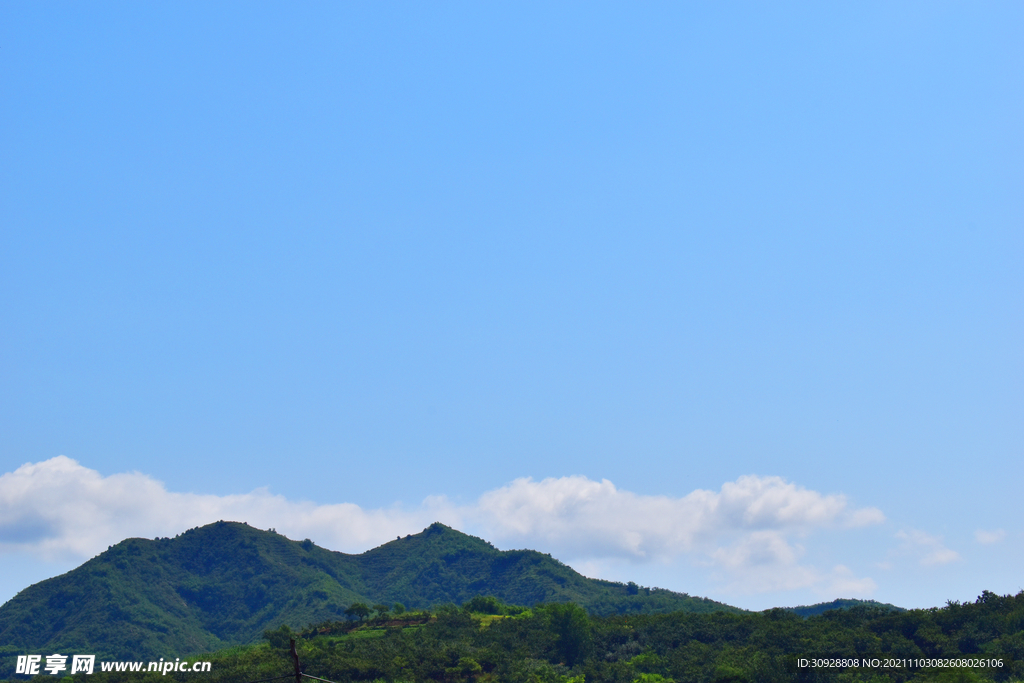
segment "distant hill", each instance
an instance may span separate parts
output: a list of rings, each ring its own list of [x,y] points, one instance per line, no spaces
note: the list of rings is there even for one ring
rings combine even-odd
[[[830,610],[841,610],[850,609],[856,607],[862,607],[879,609],[884,611],[901,612],[907,611],[905,609],[888,603],[883,603],[872,600],[846,599],[839,599],[829,602],[818,603],[813,605],[785,608],[786,610],[797,614],[803,617],[815,616]]]
[[[343,619],[345,608],[355,602],[392,604],[399,602],[410,608],[425,608],[444,603],[460,604],[478,595],[496,596],[508,604],[532,605],[541,602],[576,602],[592,614],[725,611],[742,612],[736,607],[679,593],[587,578],[547,555],[531,550],[499,551],[487,542],[439,524],[358,555],[328,551],[307,540],[299,542],[240,523],[220,522],[187,531],[172,539],[127,539],[70,572],[28,587],[0,608],[0,650],[14,653],[79,651],[113,659],[140,659],[205,652],[258,640],[264,631],[284,623],[296,629],[319,621]]]

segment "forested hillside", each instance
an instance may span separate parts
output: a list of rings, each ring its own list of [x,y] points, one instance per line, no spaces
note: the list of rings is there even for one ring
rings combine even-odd
[[[0,608],[0,652],[53,652],[70,649],[106,657],[129,659],[191,654],[257,641],[264,630],[286,624],[294,628],[326,620],[345,618],[345,610],[355,603],[401,603],[414,610],[444,603],[460,604],[477,595],[491,595],[513,605],[572,601],[594,614],[737,610],[724,604],[667,591],[589,579],[547,555],[528,550],[500,551],[486,542],[439,524],[358,555],[327,551],[309,540],[295,541],[239,523],[221,522],[188,531],[172,539],[127,539],[67,574],[30,586]]]
[[[303,674],[341,683],[435,681],[450,683],[772,683],[786,681],[884,682],[921,681],[1020,681],[1024,673],[1024,593],[1002,597],[986,592],[975,602],[936,609],[900,611],[861,606],[833,610],[806,618],[782,608],[759,613],[688,613],[591,616],[574,604],[549,604],[528,609],[508,607],[493,599],[475,599],[461,609],[449,604],[432,613],[394,614],[394,609],[358,622],[321,623],[296,634],[285,627],[268,631],[262,643],[224,651],[203,659],[213,660],[209,674],[101,674],[75,676],[74,683],[157,683],[201,681],[209,683],[247,683],[292,674],[289,642],[294,639]],[[812,670],[797,668],[799,657],[856,660],[875,655],[911,663],[903,668],[863,666]],[[913,667],[913,659],[938,658],[948,660],[964,657],[998,659],[1004,666],[968,668]],[[40,676],[34,683],[54,680]]]
[[[784,608],[803,617],[818,615],[830,610],[843,609],[850,609],[856,607],[860,607],[877,608],[882,610],[899,611],[904,611],[903,608],[887,603],[882,603],[872,600],[844,599],[837,599],[832,601],[803,606]]]

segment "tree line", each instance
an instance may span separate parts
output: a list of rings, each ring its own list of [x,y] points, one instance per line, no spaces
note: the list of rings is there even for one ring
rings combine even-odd
[[[292,672],[290,645],[293,640],[304,673],[339,683],[373,682],[502,683],[725,683],[793,681],[879,682],[928,681],[1018,681],[1024,679],[1024,593],[1001,596],[985,591],[975,602],[951,602],[941,608],[897,612],[864,605],[805,618],[781,608],[758,613],[694,613],[646,614],[594,617],[574,603],[541,604],[530,608],[506,605],[494,597],[477,597],[460,606],[442,605],[430,611],[407,611],[399,605],[349,605],[348,620],[317,623],[295,633],[286,626],[265,632],[262,642],[212,654],[213,672],[202,676],[203,683],[248,683]],[[879,655],[903,659],[976,657],[998,658],[1005,664],[999,668],[913,669],[846,668],[802,669],[796,665],[800,658],[860,658]],[[155,683],[156,676],[105,674],[108,683]],[[93,683],[102,676],[75,676],[75,683]],[[195,675],[171,674],[169,678],[196,683]]]

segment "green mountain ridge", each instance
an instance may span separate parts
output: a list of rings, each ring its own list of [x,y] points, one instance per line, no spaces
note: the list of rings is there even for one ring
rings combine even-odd
[[[344,619],[344,609],[354,603],[402,603],[410,608],[426,608],[445,603],[460,604],[476,596],[493,595],[508,604],[532,605],[543,602],[575,602],[594,615],[676,612],[743,612],[739,608],[671,591],[587,578],[550,556],[531,550],[500,551],[485,541],[436,523],[424,530],[357,555],[325,550],[309,540],[294,541],[272,531],[263,531],[241,523],[223,521],[190,530],[172,539],[127,539],[66,574],[30,586],[0,607],[0,653],[75,651],[115,659],[140,659],[201,653],[259,640],[264,630],[286,624],[296,629],[320,621]]]
[[[807,617],[819,615],[831,610],[846,610],[858,607],[870,608],[890,612],[905,612],[905,609],[889,603],[883,603],[873,600],[849,599],[837,599],[832,601],[794,607],[782,608],[787,611],[792,612],[806,618]]]

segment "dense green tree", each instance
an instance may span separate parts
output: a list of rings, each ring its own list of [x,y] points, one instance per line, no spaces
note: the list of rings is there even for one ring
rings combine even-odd
[[[368,604],[357,602],[346,608],[344,613],[348,616],[356,618],[360,620],[366,619],[372,611]]]
[[[982,595],[975,603],[953,603],[941,609],[897,612],[863,604],[806,618],[782,609],[746,614],[688,613],[594,617],[572,603],[537,605],[516,615],[485,615],[449,604],[438,608],[433,618],[418,612],[403,616],[407,629],[372,621],[325,622],[295,634],[287,626],[265,631],[265,643],[225,650],[211,656],[213,667],[202,683],[247,683],[289,674],[292,666],[287,646],[294,637],[304,672],[339,683],[397,683],[407,681],[443,683],[776,683],[788,682],[843,683],[970,683],[1024,680],[1024,661],[1015,654],[1024,650],[1024,591],[1015,596]],[[845,669],[807,670],[796,667],[797,657],[859,658],[907,653],[916,658],[957,658],[967,654],[958,648],[976,649],[987,658],[1002,657],[1004,667],[936,669],[849,667]],[[197,683],[194,673],[99,673],[74,675],[72,683]],[[41,676],[30,683],[52,683],[52,676]]]
[[[269,643],[272,648],[277,649],[290,650],[290,641],[296,636],[286,624],[282,624],[278,629],[264,631],[263,636],[265,640]]]
[[[463,609],[474,613],[494,615],[498,615],[503,613],[504,603],[496,597],[490,596],[477,596],[468,601],[463,604]]]
[[[589,653],[592,643],[592,638],[590,621],[585,610],[573,603],[550,604],[544,608],[543,613],[549,621],[551,629],[555,636],[554,646],[559,656],[568,666],[572,666],[579,662]]]

